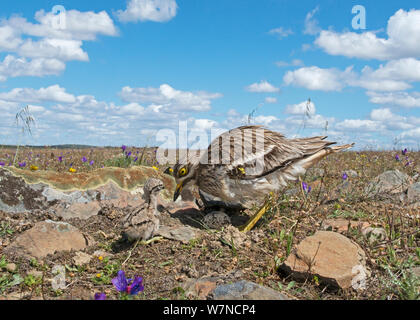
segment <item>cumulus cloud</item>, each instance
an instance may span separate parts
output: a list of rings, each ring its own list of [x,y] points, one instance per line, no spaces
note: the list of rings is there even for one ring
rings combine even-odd
[[[169,112],[180,111],[208,111],[211,107],[211,100],[221,97],[222,95],[218,93],[209,93],[204,91],[194,92],[196,93],[185,91],[177,90],[167,84],[163,84],[158,88],[132,88],[128,86],[125,87],[121,90],[120,95],[123,100],[127,102],[148,103],[156,105],[156,107],[160,106],[164,110]]]
[[[404,92],[395,92],[385,93],[371,92],[367,92],[367,94],[370,98],[369,101],[376,104],[381,104],[393,106],[398,106],[408,108],[413,108],[420,107],[420,92],[410,92],[412,93]]]
[[[414,10],[406,11],[400,8],[388,21],[387,32],[388,38],[380,38],[373,32],[369,31],[361,33],[349,32],[340,33],[324,29],[314,43],[331,55],[340,55],[352,58],[386,60],[390,60],[411,57],[420,57],[420,24],[417,22],[420,21],[420,10]]]
[[[264,80],[258,83],[254,83],[246,87],[246,90],[250,92],[261,93],[270,93],[279,92],[280,90],[281,89],[277,88],[268,82]]]
[[[158,22],[165,22],[170,20],[176,16],[178,7],[175,0],[129,0],[126,10],[118,10],[117,15],[119,20],[123,22],[151,21]]]
[[[65,68],[65,62],[74,60],[85,61],[89,60],[88,54],[82,49],[83,41],[95,40],[98,35],[116,36],[118,32],[112,20],[105,11],[97,13],[91,11],[85,12],[74,10],[66,11],[64,18],[51,12],[40,10],[35,13],[36,23],[28,22],[25,17],[13,16],[8,19],[3,19],[0,24],[0,51],[9,53],[0,64],[0,81],[5,81],[8,77],[32,76],[59,75]]]
[[[301,68],[293,71],[288,71],[283,78],[285,85],[292,85],[306,88],[311,90],[332,91],[338,91],[342,89],[345,85],[343,80],[351,74],[352,71],[350,67],[343,72],[339,70],[334,68],[323,69],[315,66]]]
[[[35,89],[31,88],[15,88],[8,92],[0,93],[0,99],[16,102],[33,102],[48,101],[68,103],[72,103],[76,101],[75,96],[66,92],[66,90],[58,85],[53,85],[46,88]]]
[[[291,105],[287,105],[285,111],[286,114],[299,115],[305,115],[303,114],[309,115],[313,115],[316,113],[316,109],[315,105],[312,101],[308,102],[309,101],[305,101],[300,103]]]
[[[277,98],[275,97],[266,97],[264,101],[267,103],[272,104],[277,103]]]

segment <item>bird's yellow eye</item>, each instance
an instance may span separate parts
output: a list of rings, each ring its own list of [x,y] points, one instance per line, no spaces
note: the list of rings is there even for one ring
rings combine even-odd
[[[178,173],[180,175],[178,176],[183,176],[187,174],[188,170],[187,172],[187,169],[184,167],[180,169]]]

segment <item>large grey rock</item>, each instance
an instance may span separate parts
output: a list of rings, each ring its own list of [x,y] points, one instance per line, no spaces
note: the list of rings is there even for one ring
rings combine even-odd
[[[157,236],[161,236],[168,239],[180,241],[184,243],[188,243],[191,240],[195,239],[197,235],[193,228],[185,226],[175,226],[171,227],[167,226],[162,226],[157,230],[156,234]]]
[[[216,300],[289,300],[286,296],[279,292],[270,288],[265,287],[249,281],[242,280],[231,284],[225,284],[217,286],[213,291],[213,299]]]
[[[318,231],[312,236],[306,238],[300,243],[296,247],[281,267],[281,269],[290,274],[296,279],[303,280],[317,276],[321,282],[335,287],[339,287],[345,289],[351,287],[355,289],[364,289],[369,272],[366,268],[365,263],[366,257],[364,252],[359,245],[339,233],[327,231]]]
[[[420,181],[409,186],[407,193],[407,198],[409,203],[416,203],[420,202]]]
[[[412,182],[412,180],[407,174],[403,173],[398,170],[393,170],[391,171],[387,171],[376,177],[368,186],[365,191],[369,197],[374,197],[378,195],[382,195],[386,194],[391,195],[399,194],[405,192],[409,186]]]
[[[19,255],[40,258],[44,258],[49,254],[53,254],[57,251],[81,250],[94,243],[93,240],[83,234],[76,227],[64,222],[56,222],[49,220],[45,221],[36,223],[34,227],[24,232],[17,237],[5,250],[10,253],[15,253]]]

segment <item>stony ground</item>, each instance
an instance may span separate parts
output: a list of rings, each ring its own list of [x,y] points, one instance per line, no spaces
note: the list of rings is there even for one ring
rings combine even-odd
[[[0,299],[93,299],[95,293],[105,293],[108,299],[210,299],[239,298],[298,299],[419,299],[420,237],[420,152],[407,152],[404,156],[401,152],[349,152],[330,156],[307,173],[303,180],[311,189],[303,190],[301,182],[294,183],[281,193],[270,196],[268,211],[253,230],[245,234],[236,230],[256,209],[231,216],[221,213],[207,217],[190,201],[173,203],[163,194],[160,200],[161,240],[148,244],[139,243],[128,245],[120,240],[121,228],[119,224],[122,215],[140,202],[141,188],[118,189],[114,184],[92,188],[88,191],[58,191],[43,181],[29,183],[11,174],[10,170],[0,169],[1,198],[0,223]],[[119,270],[124,270],[128,278],[143,276],[144,291],[133,296],[118,292],[111,282]],[[42,174],[41,168],[34,173],[23,167],[27,175]],[[159,167],[153,175],[163,176],[163,168]],[[89,151],[78,151],[78,157]],[[150,175],[150,171],[144,169],[145,175]]]

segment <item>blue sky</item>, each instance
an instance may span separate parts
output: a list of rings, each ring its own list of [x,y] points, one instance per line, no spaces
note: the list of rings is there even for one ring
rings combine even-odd
[[[333,140],[342,143],[355,142],[359,148],[387,149],[406,146],[417,150],[420,136],[420,4],[416,1],[355,1],[203,0],[60,1],[37,1],[21,0],[17,6],[8,1],[0,3],[0,112],[0,144],[25,143],[37,145],[75,143],[98,145],[131,145],[160,144],[155,141],[156,133],[163,129],[178,130],[179,121],[186,121],[193,141],[195,133],[201,130],[220,132],[247,123],[249,112],[255,110],[251,123],[264,125],[289,137],[326,134]],[[14,123],[15,114],[27,104],[36,121],[33,137],[21,136]],[[365,7],[366,29],[354,29],[352,9],[356,4]],[[51,12],[56,4],[65,7],[64,24],[61,16]]]

